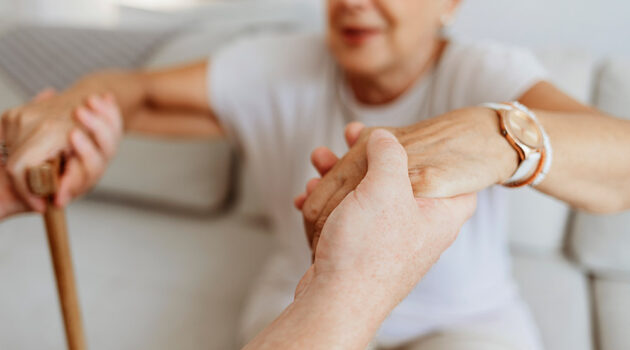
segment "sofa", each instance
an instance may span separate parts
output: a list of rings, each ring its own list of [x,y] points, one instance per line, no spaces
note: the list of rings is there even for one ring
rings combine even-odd
[[[123,141],[119,153],[101,181],[89,195],[71,204],[67,210],[72,249],[88,342],[91,349],[238,349],[237,329],[247,293],[266,258],[274,248],[273,229],[266,218],[264,199],[258,197],[246,162],[230,144],[220,140],[168,140],[132,134]],[[630,344],[630,213],[604,216],[575,211],[560,202],[529,189],[510,191],[510,235],[514,274],[540,328],[547,350],[627,350]],[[29,213],[0,223],[0,349],[63,349],[65,345],[54,281],[41,217]],[[630,94],[630,60],[602,57],[569,48],[535,51],[550,72],[552,81],[576,98],[619,117],[630,117],[626,107]],[[204,57],[238,36],[273,30],[318,30],[317,26],[289,17],[255,22],[190,25],[171,37],[143,59],[141,67],[152,68]],[[23,102],[30,97],[9,73],[0,69],[0,111]],[[51,34],[60,28],[47,28]]]

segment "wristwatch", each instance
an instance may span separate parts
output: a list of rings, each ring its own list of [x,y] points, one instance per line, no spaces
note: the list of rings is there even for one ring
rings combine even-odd
[[[503,185],[509,187],[520,187],[532,184],[536,184],[540,183],[548,171],[551,163],[551,149],[548,137],[535,115],[531,111],[521,104],[517,102],[509,103],[488,103],[481,105],[496,111],[499,117],[500,132],[517,153],[519,158],[519,164],[517,169],[511,178],[506,181]]]

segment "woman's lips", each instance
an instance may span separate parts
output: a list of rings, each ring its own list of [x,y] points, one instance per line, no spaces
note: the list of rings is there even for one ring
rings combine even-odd
[[[342,37],[344,41],[348,44],[353,45],[358,45],[362,44],[376,36],[382,32],[378,29],[368,28],[346,27],[341,30]]]

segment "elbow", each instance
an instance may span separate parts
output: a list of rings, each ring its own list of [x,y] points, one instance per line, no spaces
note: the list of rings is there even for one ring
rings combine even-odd
[[[626,194],[626,191],[618,191],[614,193],[611,193],[607,196],[602,196],[601,200],[595,201],[578,206],[577,208],[592,214],[607,215],[613,214],[617,214],[625,211],[630,210],[630,194]]]

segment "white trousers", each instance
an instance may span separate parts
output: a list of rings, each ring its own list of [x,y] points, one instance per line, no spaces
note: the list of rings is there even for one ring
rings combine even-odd
[[[528,307],[520,297],[516,297],[504,305],[490,311],[459,319],[429,333],[421,335],[415,340],[395,349],[408,350],[543,350],[542,344],[538,330]],[[270,273],[268,269],[262,273],[259,280],[254,283],[245,307],[241,321],[239,339],[242,346],[252,339],[278,316],[293,300],[293,293],[296,283],[295,279],[288,278],[289,274]],[[265,268],[275,271],[283,267],[284,262],[282,257],[275,256]],[[371,344],[371,349],[382,349],[376,344]]]

